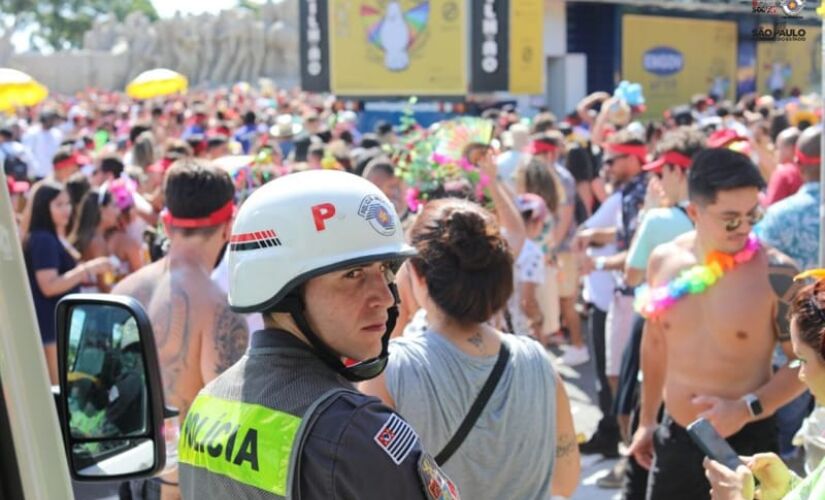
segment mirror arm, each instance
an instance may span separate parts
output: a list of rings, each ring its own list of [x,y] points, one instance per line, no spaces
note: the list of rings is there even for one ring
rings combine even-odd
[[[176,417],[180,415],[180,411],[177,408],[166,405],[164,405],[163,413],[163,417],[164,419]]]

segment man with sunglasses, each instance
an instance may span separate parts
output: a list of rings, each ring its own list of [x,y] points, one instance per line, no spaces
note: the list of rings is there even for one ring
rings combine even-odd
[[[643,170],[657,177],[663,196],[663,206],[646,211],[635,234],[628,253],[624,271],[625,283],[634,287],[641,285],[644,281],[649,256],[658,245],[669,242],[680,235],[693,230],[693,224],[687,214],[688,194],[688,174],[693,157],[704,148],[706,140],[704,134],[692,127],[682,126],[665,133],[656,146],[657,158],[643,166]],[[630,339],[622,355],[618,389],[615,399],[614,412],[630,437],[635,430],[636,420],[631,421],[632,414],[638,416],[638,376],[640,360],[640,347],[644,326],[644,319],[637,314],[633,317]],[[613,484],[622,484],[625,500],[644,499],[648,475],[646,470],[638,465],[631,455],[625,468],[623,481],[614,476]]]
[[[643,206],[647,189],[647,173],[641,169],[647,158],[647,147],[638,136],[625,129],[614,134],[604,145],[604,163],[608,177],[615,185],[620,186],[621,200],[620,214],[615,227],[604,229],[585,229],[577,235],[576,249],[581,253],[587,246],[599,246],[615,242],[618,250],[617,254],[607,257],[602,256],[597,258],[583,257],[583,273],[588,275],[592,270],[620,272],[624,269],[628,249],[638,226],[640,213]],[[632,306],[634,293],[633,287],[620,281],[616,286],[606,318],[604,343],[597,341],[593,345],[604,345],[604,370],[612,398],[616,398],[622,354],[630,338],[633,314]],[[605,415],[599,425],[597,431],[588,442],[581,444],[580,451],[584,454],[600,453],[609,456],[615,456],[620,432],[624,432],[621,423],[617,424],[613,415]],[[598,360],[602,358],[601,353],[594,353]]]
[[[761,218],[758,194],[765,184],[758,169],[745,155],[726,149],[714,147],[694,156],[688,179],[689,204],[687,211],[696,229],[654,249],[647,266],[648,285],[653,289],[672,285],[681,273],[698,265],[718,264],[717,278],[676,297],[660,310],[644,308],[648,317],[641,347],[643,373],[640,424],[631,447],[635,460],[650,470],[647,499],[709,499],[709,486],[702,467],[703,453],[692,441],[684,428],[700,416],[706,418],[740,455],[777,450],[777,432],[773,413],[804,390],[795,373],[787,364],[774,373],[771,364],[774,346],[779,342],[787,353],[791,353],[787,313],[795,288],[793,281],[797,269],[788,256],[748,238],[753,226]],[[657,426],[657,414],[663,401],[665,413]]]

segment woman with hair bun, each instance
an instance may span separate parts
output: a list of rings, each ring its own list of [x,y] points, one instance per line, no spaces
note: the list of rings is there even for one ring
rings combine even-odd
[[[704,463],[707,476],[712,486],[711,495],[713,500],[750,500],[754,498],[796,500],[825,499],[825,459],[804,479],[800,478],[783,463],[780,457],[773,453],[764,453],[748,457],[742,457],[744,464],[734,471],[715,461],[706,458]],[[790,313],[790,332],[793,349],[799,369],[798,376],[806,385],[819,404],[825,404],[825,270],[813,270],[799,276],[815,276],[819,278],[818,282],[800,289],[793,300]],[[759,486],[754,492],[754,477],[758,480]]]
[[[553,495],[570,496],[576,487],[580,470],[578,451],[567,394],[542,345],[527,337],[503,334],[488,323],[506,304],[513,291],[513,258],[508,244],[502,235],[495,217],[477,204],[459,199],[441,199],[427,203],[410,230],[410,240],[419,253],[409,261],[413,296],[426,311],[429,326],[423,335],[392,340],[388,367],[382,376],[362,384],[361,390],[378,397],[404,415],[429,450],[443,450],[435,458],[457,484],[464,498],[548,499]],[[463,440],[446,459],[445,448],[455,437],[492,373],[501,373],[486,403]]]

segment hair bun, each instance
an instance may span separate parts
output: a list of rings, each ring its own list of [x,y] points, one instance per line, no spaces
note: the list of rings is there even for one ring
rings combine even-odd
[[[479,213],[471,211],[455,211],[449,215],[445,221],[445,242],[456,258],[458,267],[466,271],[476,271],[483,270],[494,264],[504,250],[500,235],[491,232],[487,222]]]

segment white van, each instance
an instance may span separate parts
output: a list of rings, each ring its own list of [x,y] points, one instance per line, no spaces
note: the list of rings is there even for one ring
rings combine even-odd
[[[0,329],[0,488],[0,499],[73,499],[72,480],[87,482],[109,482],[153,476],[163,469],[167,460],[163,433],[164,417],[174,414],[165,408],[154,340],[148,319],[140,304],[132,298],[92,294],[77,294],[64,298],[57,307],[59,373],[59,392],[50,386],[21,246],[13,217],[4,174],[0,171]]]

